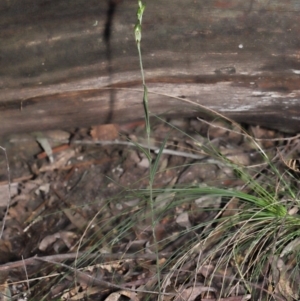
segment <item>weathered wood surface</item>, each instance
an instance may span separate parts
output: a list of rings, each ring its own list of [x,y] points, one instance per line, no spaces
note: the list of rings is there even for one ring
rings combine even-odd
[[[181,96],[220,112],[239,121],[259,124],[288,131],[297,131],[300,123],[300,5],[298,0],[174,0],[170,1],[148,1],[143,21],[142,51],[146,77],[150,91],[149,98],[151,112],[157,114],[200,115],[199,108],[167,96]],[[142,97],[139,64],[133,33],[137,4],[135,0],[86,1],[22,0],[7,0],[0,3],[0,135],[18,132],[84,126],[108,122],[123,122],[143,118]],[[110,39],[107,44],[103,36],[108,22],[108,3],[117,3],[112,22]],[[224,67],[234,67],[227,74]]]

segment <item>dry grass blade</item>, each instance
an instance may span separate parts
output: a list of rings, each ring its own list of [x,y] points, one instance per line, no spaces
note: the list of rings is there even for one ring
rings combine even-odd
[[[10,204],[11,202],[11,187],[10,170],[9,163],[6,149],[0,146],[0,149],[4,152],[6,163],[7,170],[8,186],[8,198],[5,213],[3,219],[0,235],[0,240],[2,239],[3,233],[5,227],[5,223],[7,218],[8,213]]]

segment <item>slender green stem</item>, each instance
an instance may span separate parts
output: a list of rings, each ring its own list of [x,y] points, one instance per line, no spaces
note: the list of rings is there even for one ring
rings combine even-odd
[[[153,240],[155,245],[157,258],[156,259],[157,275],[159,292],[161,290],[160,269],[159,265],[158,248],[156,233],[155,234],[156,222],[153,195],[153,184],[155,172],[155,167],[152,167],[152,163],[150,143],[150,138],[151,130],[149,114],[148,101],[148,92],[147,87],[145,82],[145,78],[142,59],[141,49],[142,27],[142,21],[143,13],[145,9],[145,5],[143,4],[141,0],[138,0],[138,5],[139,7],[137,11],[137,22],[134,30],[135,32],[135,38],[137,45],[140,66],[143,86],[143,102],[145,118],[147,139],[148,147],[147,153],[147,157],[149,161],[150,170],[149,171],[149,200],[151,211],[151,215],[153,235]],[[160,156],[157,155],[156,164],[159,159]]]

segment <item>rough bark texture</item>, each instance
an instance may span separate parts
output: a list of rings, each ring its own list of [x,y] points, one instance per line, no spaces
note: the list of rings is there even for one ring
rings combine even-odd
[[[287,131],[297,131],[299,126],[300,70],[300,5],[298,0],[197,0],[170,0],[164,1],[148,1],[143,21],[142,51],[146,77],[149,88],[150,111],[155,114],[202,115],[203,109],[169,96],[180,96],[222,113],[238,121],[258,124]],[[0,135],[18,132],[77,127],[110,122],[123,122],[143,118],[142,96],[138,56],[134,40],[133,29],[136,19],[137,2],[129,0],[87,1],[11,0],[0,3],[0,118],[1,122]]]

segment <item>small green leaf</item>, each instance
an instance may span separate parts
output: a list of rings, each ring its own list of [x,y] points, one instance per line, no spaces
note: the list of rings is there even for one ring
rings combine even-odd
[[[129,141],[131,142],[143,153],[145,154],[150,164],[151,164],[152,158],[150,153],[147,149],[143,148],[140,144],[133,141]]]
[[[161,156],[165,147],[167,141],[169,137],[169,135],[167,135],[159,149],[159,151],[155,160],[153,166],[150,171],[150,181],[154,182],[154,178],[158,168],[158,164]]]
[[[134,29],[135,35],[135,39],[138,44],[139,42],[140,44],[142,35],[141,32],[141,26],[140,24],[136,24]]]
[[[137,12],[137,17],[139,21],[140,24],[142,24],[142,19],[145,8],[145,5],[144,5],[140,6],[140,7]]]
[[[145,117],[146,125],[146,132],[149,137],[151,129],[150,126],[149,110],[148,108],[148,91],[146,85],[144,85],[143,101]]]
[[[138,3],[139,7],[137,11],[138,24],[139,22],[140,26],[142,23],[142,19],[144,11],[146,6],[142,3],[143,2],[139,0]]]

